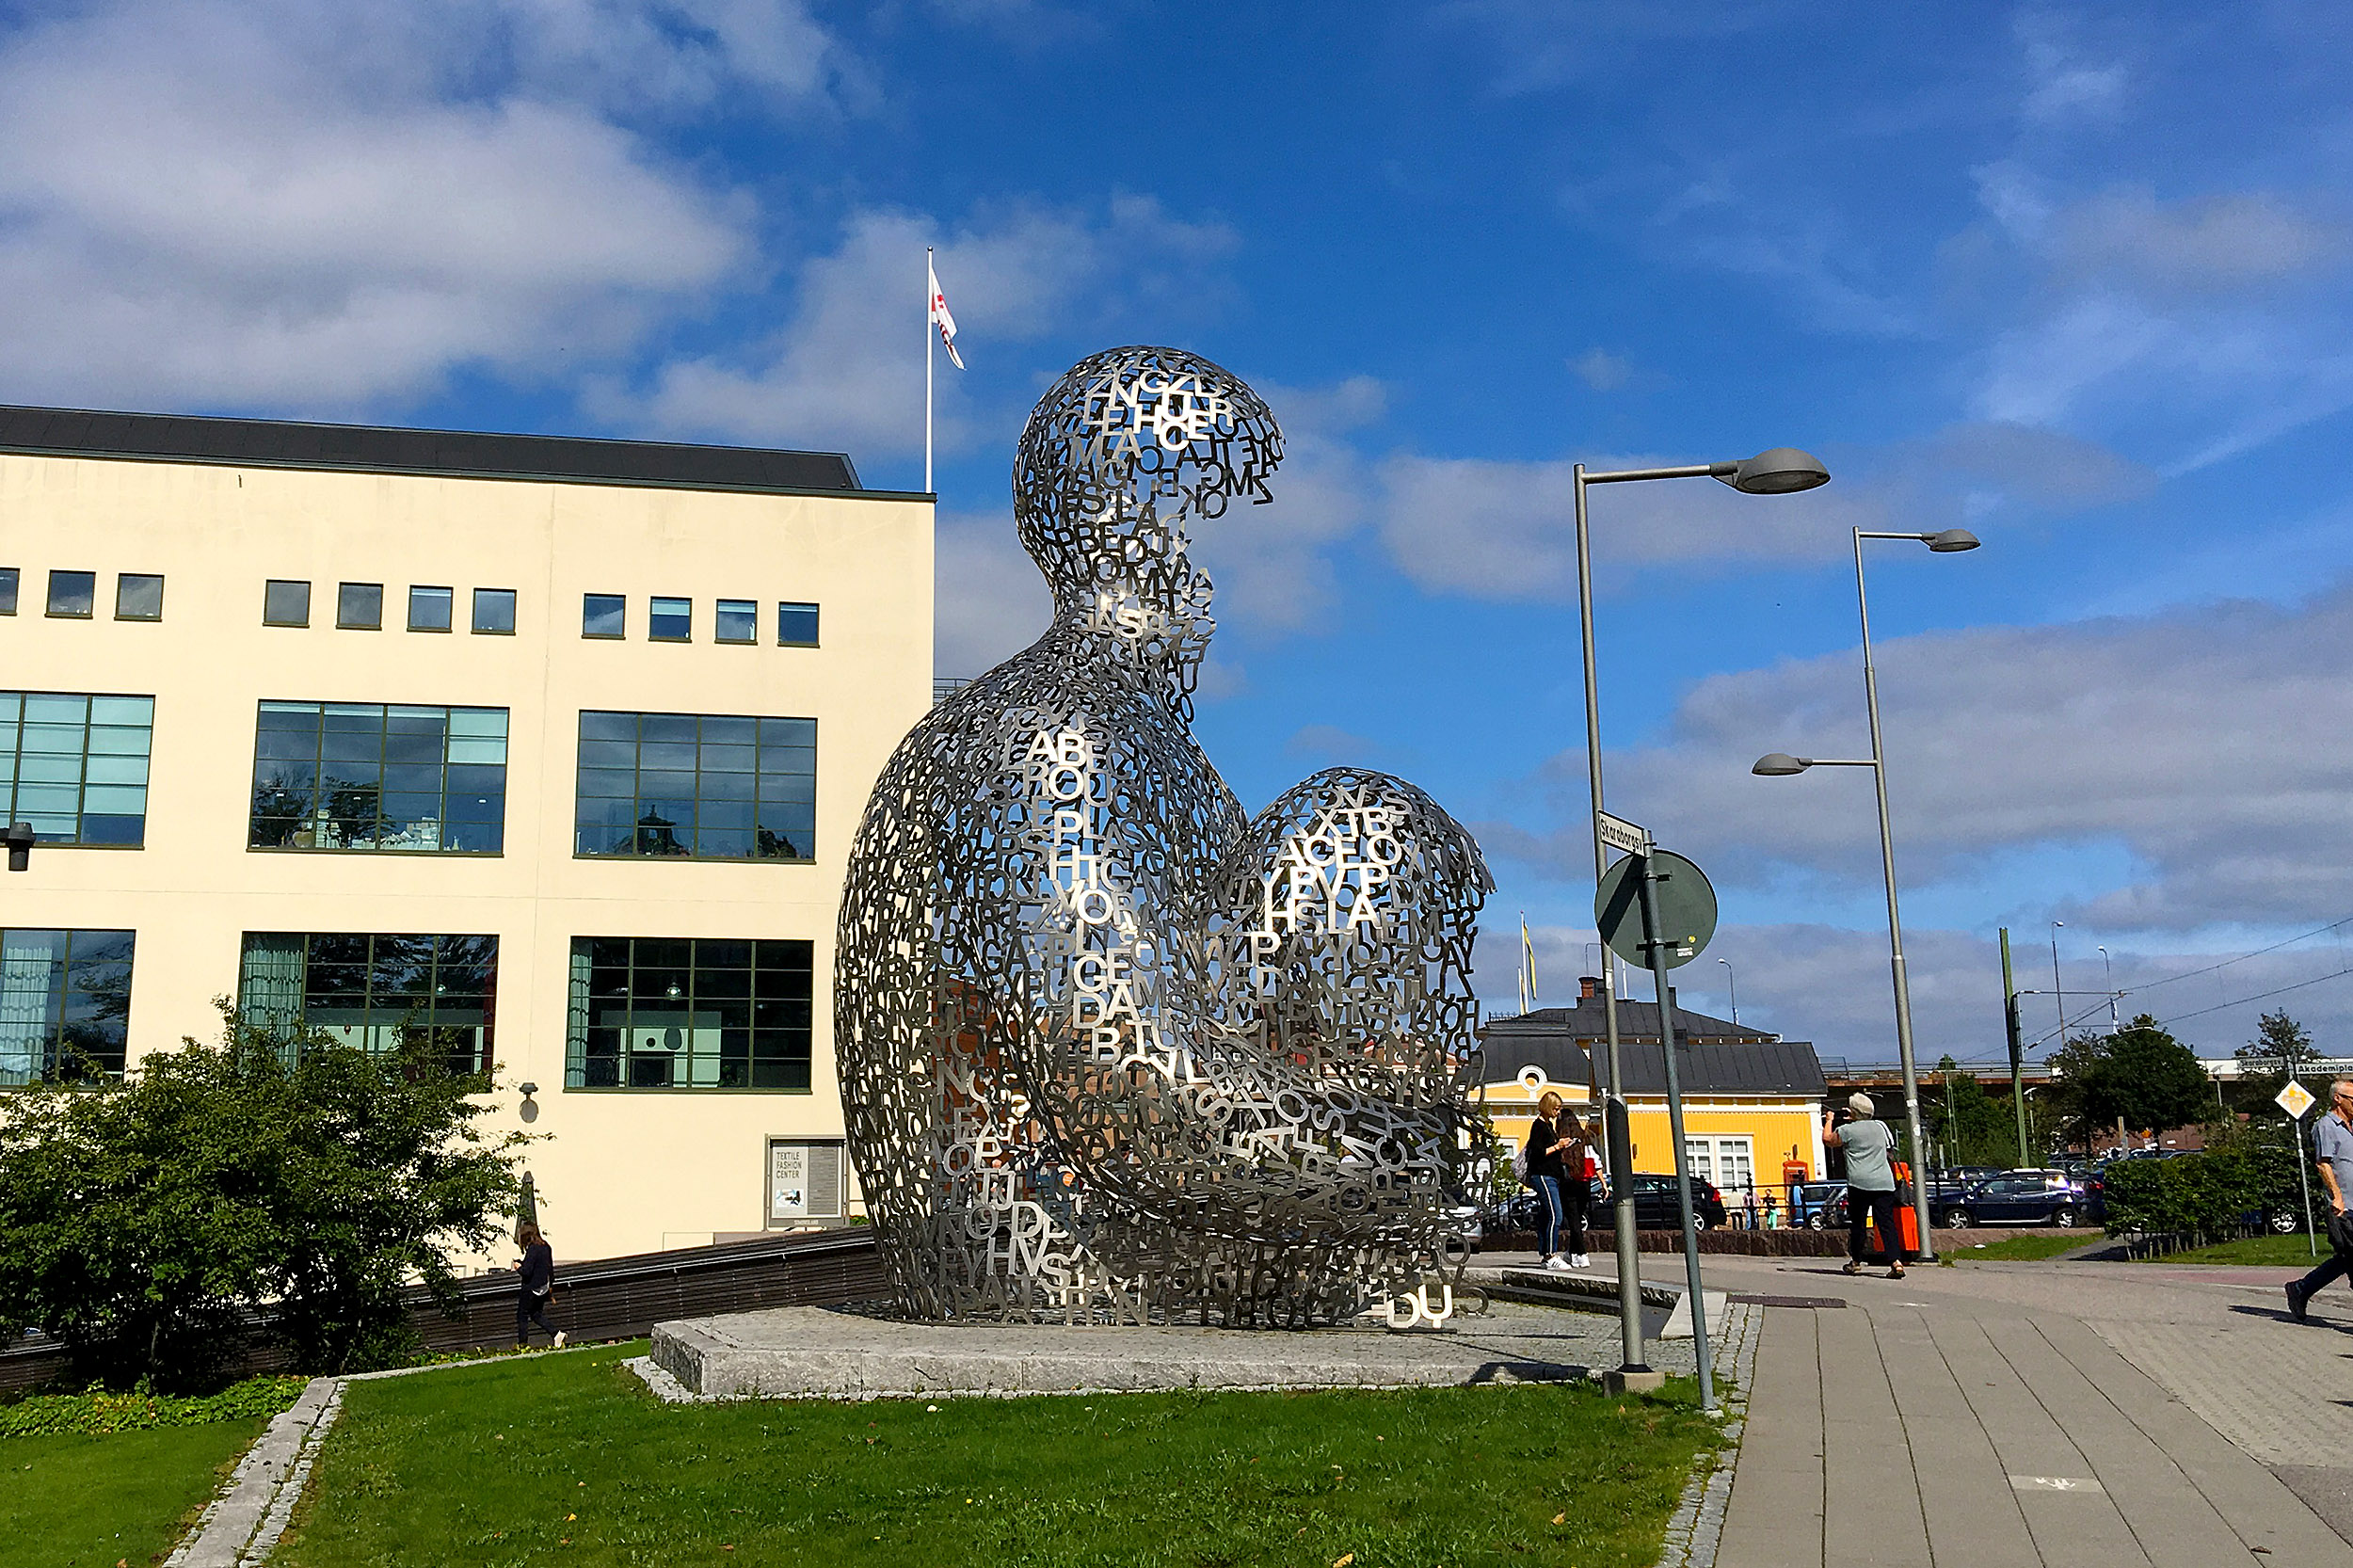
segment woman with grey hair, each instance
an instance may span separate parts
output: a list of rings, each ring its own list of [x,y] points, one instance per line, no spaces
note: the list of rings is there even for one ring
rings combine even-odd
[[[1825,1144],[1840,1148],[1846,1156],[1849,1258],[1843,1271],[1850,1275],[1861,1272],[1866,1221],[1876,1224],[1890,1266],[1890,1278],[1904,1278],[1904,1256],[1897,1225],[1897,1185],[1890,1160],[1896,1140],[1887,1126],[1876,1118],[1874,1103],[1868,1096],[1857,1091],[1848,1098],[1851,1118],[1840,1126],[1833,1112],[1825,1112],[1822,1133]]]

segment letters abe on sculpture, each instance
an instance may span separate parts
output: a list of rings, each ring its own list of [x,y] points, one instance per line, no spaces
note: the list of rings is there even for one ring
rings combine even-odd
[[[1467,1163],[1476,1007],[1468,974],[1478,910],[1493,886],[1473,838],[1414,785],[1354,768],[1318,773],[1250,820],[1191,734],[1191,690],[1211,631],[1209,579],[1187,556],[1190,532],[1240,499],[1264,503],[1283,445],[1273,415],[1247,386],[1209,360],[1165,347],[1123,347],[1086,358],[1039,402],[1020,439],[1013,481],[1016,529],[1054,589],[1054,623],[1036,643],[935,707],[901,744],[881,776],[856,840],[838,936],[836,1040],[852,1152],[903,1310],[919,1318],[1309,1324],[1438,1299],[1465,1257],[1444,1212]]]

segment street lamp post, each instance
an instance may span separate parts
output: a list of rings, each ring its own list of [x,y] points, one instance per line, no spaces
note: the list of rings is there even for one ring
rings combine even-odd
[[[2108,951],[2103,944],[2096,949],[2102,956],[2111,1018],[2111,1035],[2119,1032],[2121,1026],[2118,1004],[2119,994],[2113,984],[2112,962]]]
[[[1730,1000],[1731,1020],[1737,1027],[1738,1023],[1737,994],[1737,974],[1728,959],[1720,957],[1715,961],[1727,968],[1727,983]]]
[[[1871,757],[1865,760],[1813,760],[1775,752],[1758,760],[1752,772],[1768,777],[1793,775],[1817,765],[1868,767],[1875,781],[1891,948],[1891,973],[1914,1189],[1914,1207],[1922,1261],[1934,1260],[1906,963],[1903,951],[1875,668],[1871,651],[1862,544],[1865,539],[1908,539],[1925,544],[1932,552],[1946,553],[1976,550],[1981,541],[1966,530],[1957,528],[1930,534],[1854,531],[1854,555]]]
[[[1601,819],[1604,805],[1587,491],[1591,485],[1710,477],[1748,494],[1786,494],[1813,488],[1829,482],[1829,471],[1818,459],[1795,449],[1777,447],[1742,461],[1589,473],[1583,463],[1573,466],[1574,520],[1577,570],[1593,857],[1597,886],[1609,869]],[[1633,1192],[1620,1189],[1613,1195],[1623,1356],[1620,1377],[1655,1378],[1643,1361],[1639,1249]],[[1625,1119],[1614,966],[1605,952],[1601,981],[1605,1022],[1607,1094],[1605,1128],[1621,1127]],[[1658,1000],[1662,1009],[1673,1005],[1664,994]],[[1613,1158],[1612,1170],[1628,1162]]]
[[[2059,1047],[2065,1047],[2067,1023],[2064,1006],[2064,995],[2057,939],[2057,931],[2064,928],[2065,921],[2051,920],[2051,948],[2054,975],[2054,990],[2058,1027],[2057,1042]]]

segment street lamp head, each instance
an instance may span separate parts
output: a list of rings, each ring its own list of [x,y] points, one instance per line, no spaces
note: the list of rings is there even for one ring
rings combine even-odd
[[[36,830],[27,823],[15,823],[8,826],[0,835],[0,842],[6,842],[8,871],[20,872],[29,870],[29,853],[37,839]]]
[[[1812,760],[1776,752],[1763,756],[1753,765],[1752,774],[1764,776],[1784,776],[1801,774],[1812,766]]]
[[[1945,553],[1970,551],[1980,547],[1981,541],[1967,529],[1952,528],[1936,533],[1920,535],[1932,552]]]
[[[1773,448],[1737,464],[1730,474],[1717,474],[1718,478],[1747,494],[1785,494],[1810,489],[1828,483],[1831,475],[1823,462],[1800,449]]]

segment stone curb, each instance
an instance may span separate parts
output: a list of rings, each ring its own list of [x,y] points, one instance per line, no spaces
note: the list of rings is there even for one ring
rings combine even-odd
[[[193,1530],[165,1560],[164,1568],[247,1568],[266,1560],[289,1522],[327,1435],[340,1413],[344,1391],[348,1383],[480,1367],[504,1357],[486,1358],[311,1379],[293,1406],[274,1417],[204,1511]]]
[[[1734,1482],[1764,1312],[1753,1304],[1735,1302],[1722,1310],[1717,1365],[1730,1369],[1737,1390],[1721,1401],[1721,1428],[1730,1447],[1705,1458],[1685,1487],[1674,1514],[1671,1518],[1657,1568],[1714,1568]]]

